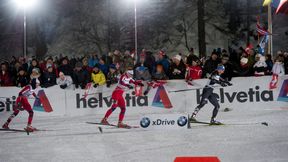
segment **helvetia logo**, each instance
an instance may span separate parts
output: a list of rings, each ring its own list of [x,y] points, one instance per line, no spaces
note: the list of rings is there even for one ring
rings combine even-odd
[[[281,88],[280,91],[277,101],[281,101],[288,102],[288,79],[284,80]]]
[[[152,106],[164,108],[169,109],[173,107],[170,100],[164,87],[162,86],[163,85],[159,86],[154,97],[152,104]]]
[[[247,92],[243,91],[232,92],[230,91],[226,92],[223,90],[225,90],[224,88],[220,88],[218,95],[216,90],[215,88],[214,93],[216,93],[217,97],[218,98],[220,103],[224,103],[227,102],[232,103],[236,101],[241,102],[239,103],[252,102],[269,102],[274,101],[273,92],[272,90],[264,90],[260,91],[260,87],[259,86],[255,86],[255,88],[249,88]],[[201,97],[201,93],[199,89],[197,91],[196,89],[197,102],[199,105]]]

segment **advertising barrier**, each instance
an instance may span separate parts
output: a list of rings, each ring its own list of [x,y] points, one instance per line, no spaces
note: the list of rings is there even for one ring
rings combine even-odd
[[[163,85],[150,90],[149,94],[146,96],[136,96],[134,90],[129,90],[123,95],[126,101],[127,107],[126,115],[135,115],[141,117],[151,114],[184,114],[191,113],[200,101],[202,89],[207,82],[207,79],[193,80],[194,86],[189,85],[183,80],[168,80],[166,84]],[[226,87],[215,87],[214,93],[217,94],[221,108],[226,108],[251,110],[274,109],[284,108],[288,107],[288,75],[279,77],[279,82],[277,88],[272,90],[269,89],[269,83],[271,80],[271,76],[257,77],[242,77],[234,78],[231,82],[234,86]],[[49,113],[42,111],[38,111],[35,106],[35,116],[63,116],[98,115],[103,115],[112,104],[111,95],[116,85],[109,88],[104,86],[91,90],[86,98],[83,97],[85,91],[80,89],[70,90],[63,90],[56,86],[42,89],[49,101],[53,111]],[[12,112],[12,107],[21,88],[13,87],[0,87],[0,118]],[[33,107],[35,101],[32,96],[29,101]],[[212,108],[211,103],[206,106]]]

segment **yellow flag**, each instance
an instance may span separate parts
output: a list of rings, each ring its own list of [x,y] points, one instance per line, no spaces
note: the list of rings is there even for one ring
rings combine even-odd
[[[264,0],[263,5],[263,6],[267,6],[273,1],[271,0]]]

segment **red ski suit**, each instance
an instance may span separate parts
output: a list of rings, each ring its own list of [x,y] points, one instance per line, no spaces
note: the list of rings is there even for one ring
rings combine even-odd
[[[121,111],[119,115],[119,122],[121,122],[123,121],[126,109],[125,98],[124,100],[123,94],[128,87],[129,87],[132,82],[132,84],[136,84],[139,83],[132,78],[133,77],[127,76],[129,75],[125,73],[123,74],[122,74],[120,78],[117,86],[113,92],[112,95],[113,104],[111,108],[106,112],[105,118],[107,119],[111,114],[117,107],[120,107]]]
[[[36,93],[35,95],[34,91],[30,85],[28,85],[24,87],[19,93],[19,95],[16,100],[16,108],[13,109],[14,113],[11,115],[17,116],[21,108],[25,110],[29,113],[28,121],[28,125],[31,125],[33,119],[33,115],[34,113],[32,108],[29,102],[28,103],[28,98],[30,95],[34,95],[32,96],[36,97]]]

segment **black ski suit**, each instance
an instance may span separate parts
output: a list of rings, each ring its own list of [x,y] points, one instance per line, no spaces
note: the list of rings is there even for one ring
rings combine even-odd
[[[200,103],[196,108],[197,112],[206,104],[208,103],[207,99],[214,107],[214,108],[212,116],[212,120],[213,119],[217,116],[220,106],[217,99],[217,94],[213,93],[215,83],[216,84],[218,84],[222,86],[222,87],[231,86],[232,84],[225,80],[221,78],[217,71],[214,71],[211,75],[209,79],[210,79],[207,84],[203,89],[202,95]]]

